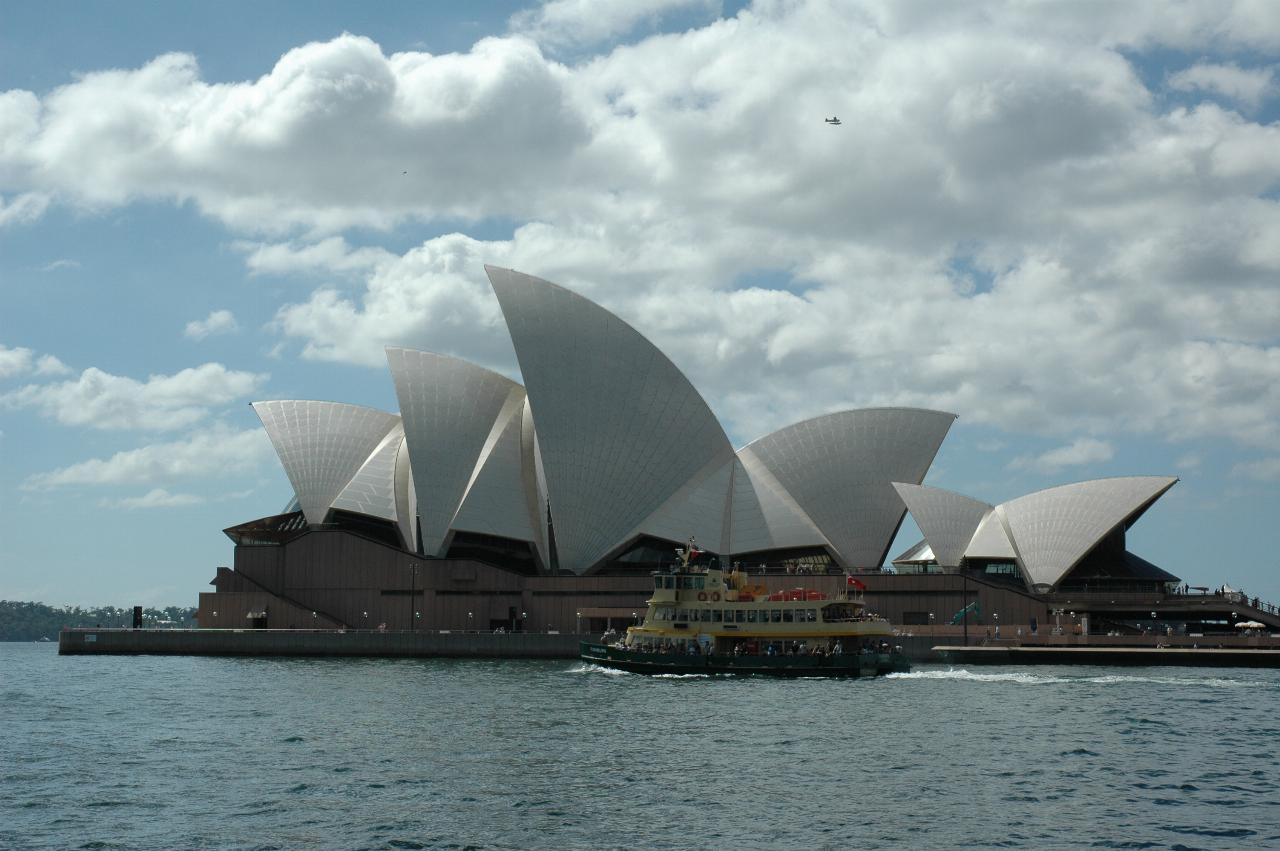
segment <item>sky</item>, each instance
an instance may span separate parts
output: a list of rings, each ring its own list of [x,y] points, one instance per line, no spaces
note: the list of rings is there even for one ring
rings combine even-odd
[[[1280,4],[1268,2],[1065,2],[558,0],[546,3],[286,2],[29,4],[0,0],[0,598],[63,604],[192,604],[233,550],[221,529],[282,510],[293,494],[249,401],[317,398],[397,410],[383,349],[390,344],[453,354],[519,378],[513,350],[482,265],[506,266],[558,282],[606,306],[656,343],[699,388],[737,446],[803,418],[846,408],[914,405],[959,415],[925,481],[993,504],[1055,485],[1109,476],[1176,475],[1181,481],[1128,532],[1129,549],[1195,585],[1231,585],[1280,603]],[[919,540],[909,516],[889,556]]]

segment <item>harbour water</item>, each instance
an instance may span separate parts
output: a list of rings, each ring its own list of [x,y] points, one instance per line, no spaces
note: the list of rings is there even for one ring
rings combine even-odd
[[[1239,669],[921,667],[910,674],[870,680],[653,678],[610,672],[573,662],[169,657],[58,657],[54,645],[0,643],[0,848],[370,848],[1235,848],[1280,848],[1280,671]]]

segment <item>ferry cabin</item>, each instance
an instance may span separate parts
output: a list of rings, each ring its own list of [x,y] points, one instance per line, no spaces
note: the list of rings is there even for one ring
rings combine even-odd
[[[737,571],[727,574],[716,568],[654,574],[655,587],[642,624],[629,628],[624,643],[627,648],[652,652],[711,652],[716,654],[821,653],[850,653],[865,649],[879,649],[892,634],[891,626],[882,619],[867,615],[861,593],[833,595],[802,588],[770,592],[763,586],[749,584],[747,576]]]

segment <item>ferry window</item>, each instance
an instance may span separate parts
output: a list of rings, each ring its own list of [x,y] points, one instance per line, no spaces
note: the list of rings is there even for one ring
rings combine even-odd
[[[746,623],[757,623],[757,611],[753,609],[746,612]]]
[[[722,622],[722,613],[720,609],[712,610],[712,622]]]
[[[781,617],[781,610],[773,609],[771,616],[771,621],[774,623],[778,623],[782,622]]]
[[[746,614],[743,610],[737,610],[735,614],[735,619],[737,623],[744,623]]]
[[[709,609],[703,609],[701,615],[702,615],[701,620],[704,622],[710,622],[712,619],[712,611]]]
[[[782,610],[782,618],[783,622],[788,623],[793,622],[793,614],[792,610]]]
[[[806,617],[807,621],[812,622],[816,622],[817,618],[817,609],[807,609],[806,612]]]
[[[694,586],[695,590],[702,590],[704,587],[704,577],[700,575],[694,577]]]

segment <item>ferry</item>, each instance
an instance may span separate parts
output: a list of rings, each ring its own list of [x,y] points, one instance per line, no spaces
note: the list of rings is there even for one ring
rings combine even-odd
[[[845,575],[845,591],[833,595],[805,588],[771,592],[737,569],[727,572],[716,566],[697,566],[690,563],[696,548],[676,550],[680,558],[672,572],[654,572],[654,588],[642,623],[628,628],[618,640],[582,641],[579,655],[584,662],[635,673],[656,674],[749,674],[810,677],[864,677],[911,670],[906,658],[892,642],[894,634],[890,623],[865,611],[864,585],[852,575]]]

